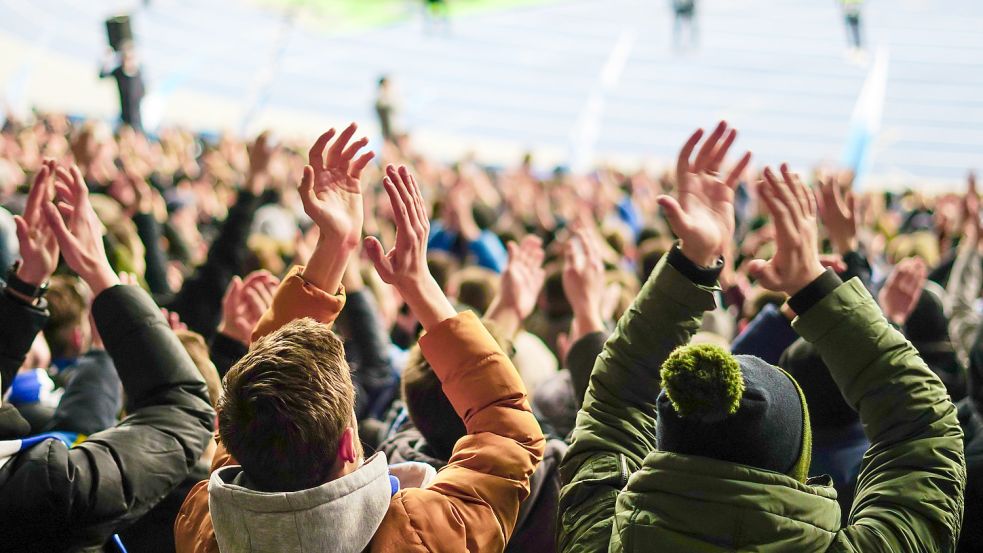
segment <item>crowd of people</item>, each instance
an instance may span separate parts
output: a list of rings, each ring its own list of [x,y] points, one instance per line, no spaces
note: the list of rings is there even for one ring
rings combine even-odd
[[[855,192],[850,172],[831,168],[757,167],[749,152],[733,156],[738,131],[723,122],[684,141],[675,166],[656,173],[603,166],[585,175],[537,171],[529,156],[513,167],[486,167],[469,158],[447,165],[420,154],[404,133],[371,147],[355,125],[327,131],[311,145],[262,134],[249,142],[168,128],[156,135],[40,113],[33,121],[8,120],[0,133],[0,260],[8,269],[0,299],[0,507],[1,551],[354,552],[368,551],[575,552],[614,551],[983,551],[983,321],[979,198],[972,175],[963,194]]]

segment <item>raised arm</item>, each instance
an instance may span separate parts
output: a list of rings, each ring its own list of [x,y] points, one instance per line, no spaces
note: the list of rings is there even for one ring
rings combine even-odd
[[[805,339],[815,345],[847,401],[858,410],[871,447],[864,457],[849,525],[838,533],[833,550],[875,552],[904,551],[953,551],[961,524],[965,478],[962,437],[955,409],[939,379],[927,367],[913,347],[886,319],[858,278],[844,284],[832,271],[824,272],[819,262],[815,200],[809,190],[783,165],[781,182],[769,169],[759,191],[776,223],[776,252],[770,261],[754,260],[750,270],[766,288],[790,294],[789,306],[798,314],[793,326]],[[911,297],[911,305],[919,292],[919,278],[924,278],[924,266],[916,261],[906,262],[887,285]]]
[[[47,440],[25,452],[30,462],[20,463],[4,484],[3,498],[16,498],[14,505],[0,505],[2,510],[20,523],[6,530],[5,544],[16,549],[46,543],[84,547],[101,546],[115,529],[143,515],[185,478],[206,447],[214,417],[202,377],[148,295],[134,286],[120,286],[118,277],[110,267],[103,248],[102,227],[88,199],[88,194],[80,172],[73,167],[70,173],[59,168],[58,204],[44,203],[44,211],[48,226],[53,230],[67,264],[87,282],[96,297],[92,312],[107,349],[114,360],[127,397],[128,417],[115,427],[92,435],[85,443],[69,449],[61,441]],[[22,512],[26,505],[44,505],[44,512]],[[45,499],[24,503],[23,497],[40,497]]]
[[[720,260],[726,242],[732,239],[734,228],[734,189],[751,156],[747,152],[723,181],[717,173],[737,134],[722,121],[704,142],[692,163],[691,156],[704,133],[698,129],[683,146],[677,162],[678,198],[661,196],[658,200],[681,243],[662,261],[622,319],[596,362],[571,446],[561,466],[561,476],[565,484],[560,499],[561,525],[560,545],[562,551],[595,551],[605,549],[610,538],[617,495],[649,452],[655,449],[656,400],[660,390],[659,371],[662,363],[676,347],[687,343],[699,327],[703,312],[715,308],[713,293],[722,264]]]
[[[53,186],[55,167],[54,161],[46,160],[37,174],[28,194],[23,215],[14,217],[21,258],[13,274],[8,276],[0,306],[0,316],[6,325],[0,340],[0,397],[6,393],[32,344],[36,336],[47,320],[47,312],[41,297],[43,287],[55,270],[59,257],[59,248],[54,234],[51,230],[44,215],[43,204],[49,200],[54,192]]]
[[[382,279],[397,288],[428,333],[420,340],[421,350],[441,381],[445,394],[466,426],[467,435],[457,442],[448,464],[427,488],[403,490],[395,496],[389,511],[373,542],[386,547],[394,543],[419,544],[422,551],[450,550],[478,552],[503,550],[515,526],[521,501],[529,494],[529,478],[541,460],[545,441],[530,409],[523,384],[511,362],[472,313],[458,315],[430,273],[425,260],[429,221],[419,187],[406,169],[389,166],[384,183],[397,220],[396,245],[387,254],[376,238],[367,238],[366,249]]]

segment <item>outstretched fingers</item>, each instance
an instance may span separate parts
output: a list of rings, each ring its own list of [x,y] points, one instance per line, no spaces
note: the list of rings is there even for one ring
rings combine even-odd
[[[681,187],[685,186],[685,175],[690,172],[690,158],[695,147],[702,137],[704,132],[703,129],[697,129],[686,142],[680,152],[677,161],[676,173],[679,186]]]
[[[698,153],[695,161],[693,165],[692,172],[697,173],[705,171],[712,170],[711,165],[714,153],[721,138],[727,130],[727,123],[721,120],[703,144]]]
[[[752,152],[747,151],[741,158],[728,175],[725,181],[725,185],[732,190],[736,188],[739,183],[742,176],[746,170],[752,158]]]
[[[328,150],[326,162],[326,167],[347,166],[349,159],[344,158],[343,154],[349,141],[357,130],[357,124],[353,122],[343,130],[336,141],[332,144]]]
[[[318,169],[323,169],[325,165],[324,160],[324,151],[327,144],[334,136],[337,133],[333,127],[321,135],[317,139],[309,150],[309,165]]]

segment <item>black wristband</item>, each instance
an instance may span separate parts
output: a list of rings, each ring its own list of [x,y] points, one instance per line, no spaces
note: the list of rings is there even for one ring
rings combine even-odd
[[[797,315],[801,315],[810,309],[831,293],[843,283],[842,279],[831,269],[827,269],[824,273],[794,295],[789,298],[788,305]]]
[[[693,282],[698,285],[710,287],[716,286],[723,267],[723,258],[718,258],[715,266],[709,267],[701,267],[688,258],[683,254],[678,246],[673,246],[668,254],[667,263]]]
[[[6,283],[7,288],[23,296],[36,299],[43,297],[47,290],[48,286],[48,281],[43,282],[40,286],[35,286],[20,279],[16,274],[20,264],[19,260],[10,270],[7,276]]]

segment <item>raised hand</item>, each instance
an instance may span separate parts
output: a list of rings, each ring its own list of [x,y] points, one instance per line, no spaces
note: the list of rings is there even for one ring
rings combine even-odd
[[[18,268],[16,275],[20,280],[37,287],[50,278],[57,266],[59,255],[58,243],[44,215],[43,205],[50,200],[54,192],[53,180],[56,166],[54,161],[46,160],[35,178],[28,195],[23,215],[14,217],[22,262]]]
[[[103,241],[104,228],[97,216],[89,200],[88,190],[78,166],[72,166],[69,171],[59,166],[56,170],[57,181],[55,184],[57,205],[53,202],[43,202],[45,219],[55,235],[65,261],[90,287],[95,298],[105,289],[119,284],[119,278],[112,268],[106,256]]]
[[[376,237],[366,237],[365,250],[383,281],[395,287],[424,327],[428,329],[455,315],[455,311],[430,273],[426,260],[426,254],[430,225],[425,204],[416,181],[403,165],[398,170],[390,164],[386,169],[383,185],[390,200],[396,223],[395,246],[387,253]]]
[[[596,236],[582,226],[578,226],[573,229],[573,234],[564,246],[564,264],[562,276],[562,283],[565,295],[572,308],[574,316],[570,334],[568,338],[571,343],[588,333],[604,330],[602,306],[605,290],[605,279],[604,266]]]
[[[262,132],[254,141],[251,145],[247,146],[247,150],[249,161],[249,172],[247,176],[247,180],[246,187],[249,192],[255,195],[260,195],[269,179],[268,170],[270,162],[276,150],[272,143],[268,132]]]
[[[237,276],[233,278],[228,287],[222,301],[222,319],[217,331],[248,346],[250,342],[252,332],[259,320],[272,304],[275,291],[280,282],[278,278],[264,270],[251,272],[244,280]]]
[[[879,303],[885,315],[890,321],[899,326],[904,325],[917,305],[927,278],[927,267],[921,258],[906,258],[897,264],[879,293]]]
[[[775,228],[776,253],[769,261],[757,259],[750,262],[748,268],[750,273],[767,289],[793,295],[819,277],[825,270],[820,260],[818,245],[817,205],[815,197],[795,174],[791,173],[786,163],[781,165],[783,181],[779,181],[769,166],[764,169],[764,180],[758,184],[758,193],[772,216]]]
[[[162,307],[161,312],[172,331],[176,332],[189,330],[186,324],[182,322],[178,313],[170,311]]]
[[[533,235],[528,235],[522,239],[521,243],[510,242],[508,246],[509,262],[503,274],[499,291],[489,308],[486,317],[497,322],[505,335],[514,337],[520,329],[522,323],[534,310],[545,280],[545,272],[542,267],[545,256],[541,239]]]
[[[857,217],[855,205],[855,197],[852,191],[848,191],[844,194],[835,176],[831,175],[819,182],[819,191],[816,196],[819,214],[826,229],[835,252],[842,255],[857,248]]]
[[[726,122],[721,121],[703,144],[694,160],[690,159],[693,151],[703,135],[702,129],[697,130],[684,145],[678,157],[676,170],[677,184],[677,198],[661,194],[656,200],[663,209],[673,231],[681,240],[680,248],[686,257],[700,266],[712,266],[723,253],[725,243],[733,238],[735,225],[734,200],[734,191],[751,158],[750,152],[745,153],[724,180],[719,179],[719,170],[727,153],[736,138],[737,130],[728,128]]]
[[[363,208],[360,181],[361,173],[374,156],[374,152],[366,152],[353,161],[358,152],[367,145],[368,139],[364,137],[348,145],[358,126],[352,122],[329,147],[325,158],[325,149],[335,134],[335,130],[331,129],[319,137],[309,151],[309,165],[305,167],[299,190],[305,211],[320,229],[322,240],[357,245],[362,232]]]

